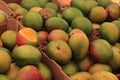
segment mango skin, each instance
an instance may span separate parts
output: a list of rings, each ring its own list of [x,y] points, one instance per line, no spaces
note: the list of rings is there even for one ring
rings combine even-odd
[[[18,9],[14,10],[14,13],[18,16],[23,15],[28,12],[28,10],[24,8],[16,8]]]
[[[7,16],[5,14],[1,13],[0,14],[0,24],[2,24],[6,22],[7,20]]]
[[[103,7],[99,6],[96,6],[92,8],[89,13],[89,18],[91,22],[96,23],[101,23],[105,21],[107,17],[107,12]],[[102,14],[101,15],[101,13],[102,13]]]
[[[13,53],[8,49],[3,47],[1,47],[0,50],[2,50],[6,52],[10,55]]]
[[[86,4],[88,9],[88,12],[94,7],[98,5],[98,3],[94,0],[86,0]]]
[[[120,59],[120,49],[114,46],[112,46],[112,47],[114,54],[113,58],[109,61],[108,65],[110,65],[113,70],[113,71],[118,72],[120,69],[120,61],[119,63]]]
[[[42,8],[46,5],[45,4],[49,2],[49,0],[37,0],[37,1]]]
[[[7,4],[9,8],[13,11],[19,8],[21,8],[21,5],[20,5],[16,3],[12,2]]]
[[[59,9],[58,5],[52,2],[49,2],[45,4],[44,7],[45,8],[49,8],[54,9],[57,13],[59,10]]]
[[[81,12],[85,15],[87,15],[89,10],[88,8],[85,0],[72,0],[71,5],[72,7],[76,7],[77,8],[81,11],[83,11]]]
[[[62,18],[65,19],[68,23],[72,23],[71,22],[74,18],[79,16],[83,16],[83,13],[78,9],[74,7],[72,7],[65,9],[62,13]]]
[[[12,54],[13,52],[12,57],[14,61],[15,61],[17,65],[21,66],[30,65],[37,65],[41,59],[42,56],[40,55],[42,55],[41,52],[38,50],[39,49],[31,45],[22,45],[20,46],[19,46],[15,48],[14,47]],[[34,53],[34,54],[33,55],[33,53]],[[27,57],[26,58],[26,56],[27,56]]]
[[[54,29],[56,30],[52,30],[48,35],[48,41],[57,40],[62,40],[66,42],[68,42],[69,37],[67,33],[63,30],[59,29]]]
[[[109,5],[113,3],[112,2],[111,0],[99,0],[97,1],[99,6],[101,6],[105,8]]]
[[[91,57],[91,59],[92,57],[94,61],[102,63],[106,63],[111,60],[113,56],[113,52],[112,47],[109,43],[110,42],[105,41],[107,40],[101,39],[96,39],[98,40],[94,40],[94,41],[90,43],[89,50],[89,54]]]
[[[37,31],[41,30],[43,25],[43,21],[42,17],[39,13],[31,11],[29,12],[27,12],[27,13],[23,15],[22,21],[24,26],[29,27],[35,30],[36,31]]]
[[[42,80],[42,76],[37,67],[36,67],[32,65],[29,65],[22,67],[18,73],[16,77],[16,80]]]
[[[69,27],[69,25],[66,20],[63,19],[58,17],[52,17],[50,18],[45,21],[45,28],[47,32],[50,32],[55,29],[61,29],[65,31],[68,31]]]
[[[119,30],[115,24],[109,22],[105,22],[101,24],[99,30],[100,38],[107,40],[110,44],[114,44],[118,41],[119,37]],[[114,34],[113,35],[113,33],[114,33]]]
[[[88,71],[90,67],[90,66],[94,64],[94,62],[90,57],[88,54],[84,59],[76,61],[79,69],[81,71]]]
[[[62,69],[66,75],[67,74],[69,76],[70,76],[76,73],[77,71],[78,73],[78,69],[77,64],[74,63],[76,62],[70,61],[66,64],[62,65]]]
[[[57,62],[57,63],[64,64],[70,61],[72,56],[72,51],[70,47],[65,41],[61,40],[54,40],[52,41],[51,41],[47,44],[46,49],[46,53],[49,57]]]
[[[73,52],[73,57],[76,59],[83,59],[87,54],[89,45],[89,41],[85,33],[81,32],[83,33],[76,33],[72,35],[71,36],[69,39],[69,44]]]
[[[82,72],[77,72],[74,74],[70,76],[71,80],[89,80],[91,76],[91,74],[87,72],[81,71]]]
[[[119,6],[115,4],[111,4],[107,6],[106,9],[106,10],[108,14],[107,20],[110,21],[117,20],[119,17],[120,13]]]
[[[45,41],[47,41],[48,35],[49,33],[46,31],[39,31],[38,34],[39,40],[40,42]]]
[[[91,65],[89,69],[89,73],[91,73],[91,74],[98,71],[105,71],[112,72],[112,70],[111,66],[110,66],[106,64],[98,63],[94,63],[96,64]]]
[[[9,77],[8,79],[7,75],[3,74],[0,74],[0,80],[9,80]]]
[[[52,78],[52,72],[48,66],[40,62],[37,66],[37,67],[39,71],[42,75],[43,76],[43,80],[52,80],[53,76]]]
[[[78,28],[76,29],[81,29],[82,31],[86,33],[87,36],[91,35],[93,30],[92,24],[90,20],[84,17],[79,16],[79,17],[74,18],[71,23],[71,28],[73,29]]]
[[[16,63],[11,63],[10,67],[7,73],[6,74],[10,80],[15,80],[17,74],[21,68],[21,67],[16,65]]]
[[[10,66],[11,62],[12,64],[12,59],[8,52],[4,51],[5,50],[0,49],[0,74],[4,74],[5,73],[9,70]]]
[[[16,38],[17,32],[12,30],[7,30],[1,34],[1,40],[3,44],[3,46],[11,51],[12,51],[12,50],[16,45]]]
[[[118,41],[120,41],[120,20],[115,20],[111,22],[116,25],[119,31],[119,37]]]
[[[32,8],[33,7],[40,7],[40,4],[36,1],[38,0],[21,0],[20,5],[24,8],[28,9],[28,10]]]
[[[93,73],[90,79],[88,80],[119,80],[117,77],[117,76],[110,72],[106,71],[99,71],[94,73]]]

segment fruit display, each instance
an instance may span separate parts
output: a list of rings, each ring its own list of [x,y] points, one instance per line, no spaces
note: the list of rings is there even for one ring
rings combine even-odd
[[[5,1],[8,8],[13,11],[14,17],[22,27],[15,30],[10,30],[9,28],[3,32],[0,36],[0,55],[8,58],[0,58],[2,62],[0,64],[0,69],[1,67],[0,73],[2,76],[11,80],[31,80],[29,79],[36,80],[119,80],[120,78],[120,21],[120,7],[118,3],[111,0],[22,0],[14,1],[14,0],[10,2],[6,0],[2,0]]]

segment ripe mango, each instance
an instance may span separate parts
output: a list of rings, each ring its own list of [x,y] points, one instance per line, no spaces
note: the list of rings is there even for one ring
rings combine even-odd
[[[41,73],[39,72],[38,68],[32,65],[27,65],[23,67],[22,67],[18,73],[15,80],[43,80],[42,77]]]
[[[102,63],[106,63],[110,61],[111,60],[113,56],[113,52],[112,47],[109,42],[103,39],[99,39],[95,40],[90,43],[89,50],[89,54],[93,59],[94,61]]]
[[[70,36],[69,40],[69,44],[71,48],[73,53],[73,57],[76,59],[83,59],[87,54],[89,45],[89,41],[85,33],[84,32],[78,33],[80,32],[76,33]]]

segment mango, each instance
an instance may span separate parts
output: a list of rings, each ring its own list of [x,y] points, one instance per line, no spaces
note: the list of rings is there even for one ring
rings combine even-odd
[[[24,27],[26,28],[21,28],[23,29],[19,30],[16,36],[16,43],[18,46],[23,45],[27,44],[26,45],[28,44],[30,45],[37,46],[38,45],[39,37],[37,33],[34,29],[28,28]]]
[[[9,8],[13,11],[17,9],[17,8],[21,8],[22,6],[16,3],[12,2],[7,4]]]
[[[109,5],[113,3],[112,2],[111,0],[99,0],[97,1],[99,6],[101,6],[105,8]]]
[[[110,72],[106,71],[100,71],[93,73],[90,79],[88,80],[119,80],[116,75]]]
[[[112,72],[112,70],[111,66],[110,66],[106,64],[98,63],[94,63],[96,64],[91,65],[88,71],[89,71],[89,73],[93,74],[94,72],[101,71],[105,71]]]
[[[6,14],[0,13],[0,24],[2,24],[6,22],[7,21],[7,17]]]
[[[74,74],[70,76],[71,80],[89,80],[91,76],[91,74],[87,72],[81,71],[82,72],[77,72]]]
[[[114,55],[112,59],[109,61],[108,65],[110,65],[114,72],[117,72],[120,68],[120,61],[119,63],[120,55],[120,49],[114,46],[112,46],[113,51]]]
[[[91,35],[93,30],[92,23],[90,20],[85,17],[83,17],[79,16],[79,17],[74,18],[71,23],[71,25],[70,25],[72,29],[77,28],[82,30],[87,36]]]
[[[41,30],[43,25],[43,20],[41,15],[37,12],[36,12],[30,11],[32,12],[28,12],[24,15],[23,16],[22,21],[24,26],[29,27],[37,31]]]
[[[40,7],[40,4],[36,1],[38,0],[21,0],[20,4],[22,7],[27,9],[28,10],[32,8],[33,7]],[[32,3],[31,4],[31,2],[32,2]]]
[[[101,38],[107,40],[110,44],[114,44],[118,41],[119,35],[119,31],[117,27],[117,26],[112,23],[108,22],[105,22],[101,24],[99,30],[100,39]],[[113,33],[114,31],[114,35]]]
[[[0,74],[0,80],[9,80],[9,77],[8,79],[7,75],[3,74]]]
[[[39,72],[38,68],[32,65],[27,65],[23,67],[22,67],[18,73],[15,80],[43,80],[42,77],[41,73]]]
[[[74,18],[80,16],[84,16],[82,12],[83,11],[81,11],[78,9],[74,7],[70,7],[66,9],[62,12],[62,18],[64,19],[70,24]]]
[[[6,52],[10,55],[13,53],[8,49],[3,47],[1,47],[0,50],[2,50]]]
[[[76,29],[71,29],[69,33],[69,36],[71,36],[76,33],[85,33],[80,29],[74,28]]]
[[[47,44],[46,49],[46,51],[45,51],[48,56],[49,57],[54,60],[58,63],[60,64],[64,64],[70,61],[72,57],[72,51],[69,45],[67,45],[69,44],[62,40],[54,40],[52,41],[51,41]]]
[[[37,65],[37,67],[43,78],[42,80],[52,80],[53,78],[52,72],[48,66],[41,62]]]
[[[64,73],[68,75],[69,76],[70,76],[76,73],[77,71],[78,73],[78,68],[76,63],[72,61],[69,61],[69,62],[61,66],[63,71],[64,71]]]
[[[1,35],[1,41],[3,42],[3,46],[11,51],[12,51],[12,50],[16,45],[16,38],[17,32],[12,30],[8,30],[4,31]]]
[[[88,14],[88,10],[89,11],[85,0],[72,0],[71,5],[72,7],[76,7],[77,8],[81,11],[82,11],[83,14],[86,15]]]
[[[113,52],[112,47],[109,42],[103,39],[98,39],[96,40],[95,40],[90,43],[89,50],[89,54],[94,61],[102,63],[106,63],[110,61],[111,60],[113,56]]]
[[[49,0],[37,0],[37,1],[42,8],[46,5],[45,4],[49,2]]]
[[[90,12],[92,8],[98,5],[97,1],[93,0],[86,0],[86,4],[88,9],[88,14]]]
[[[88,15],[88,19],[89,18],[91,22],[96,23],[100,23],[104,22],[107,18],[107,14],[108,16],[107,12],[103,7],[99,6],[96,6],[92,8]],[[102,14],[101,15],[101,13],[102,13]]]
[[[85,33],[81,32],[83,33],[76,33],[70,36],[69,40],[69,44],[71,48],[73,53],[73,57],[76,59],[83,59],[87,54],[89,46],[89,41]]]
[[[34,7],[32,8],[28,11],[32,11],[39,12],[43,9],[40,7]]]
[[[9,56],[9,52],[8,54],[5,50],[4,52],[1,48],[0,53],[0,72],[1,74],[5,73],[9,70],[10,66],[11,62],[12,64],[12,59],[10,55]]]
[[[61,18],[56,17],[52,17],[48,19],[45,21],[45,27],[46,31],[50,32],[51,31],[55,29],[61,29],[65,31],[68,31],[69,25],[66,20],[65,20]]]
[[[59,9],[58,5],[52,2],[49,2],[45,4],[44,7],[45,8],[51,8],[55,10],[57,13],[59,10]]]
[[[40,30],[42,31],[39,31],[37,32],[39,37],[39,40],[40,42],[47,41],[48,37],[48,34],[50,34],[46,31]]]
[[[38,50],[39,49],[31,45],[22,45],[20,46],[19,46],[13,49],[12,56],[12,57],[16,64],[20,66],[31,65],[38,65],[39,61],[40,61],[42,56],[40,55],[42,55],[40,51]]]
[[[10,67],[7,73],[6,74],[10,80],[15,80],[16,78],[17,73],[20,71],[21,67],[20,68],[17,64],[16,66],[16,63],[11,63]]]
[[[63,30],[59,29],[54,29],[56,30],[52,30],[48,35],[48,41],[57,40],[62,40],[66,42],[68,42],[69,37],[67,33]]]
[[[23,15],[28,12],[28,10],[24,8],[20,7],[22,8],[16,8],[18,9],[14,10],[15,15],[19,16]]]
[[[111,4],[107,6],[106,9],[106,10],[108,14],[107,21],[112,21],[118,19],[120,15],[120,10],[118,5],[114,4]]]
[[[86,71],[87,72],[89,70],[90,66],[94,64],[94,62],[88,54],[84,59],[75,61],[77,62],[78,69],[81,71]]]
[[[112,23],[116,25],[119,31],[119,36],[118,41],[120,41],[120,20],[113,20]]]

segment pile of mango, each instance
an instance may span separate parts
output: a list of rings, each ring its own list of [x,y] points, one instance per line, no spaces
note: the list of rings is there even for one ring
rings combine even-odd
[[[119,2],[116,2],[112,0],[20,0],[22,1],[18,4],[13,2],[7,4],[9,8],[13,11],[16,16],[15,19],[20,18],[20,23],[25,27],[23,28],[17,32],[8,30],[4,32],[1,36],[1,44],[3,44],[2,48],[3,47],[9,50],[13,54],[10,54],[11,57],[16,65],[24,67],[25,66],[30,65],[34,65],[34,66],[38,65],[41,58],[40,52],[46,54],[49,58],[54,60],[62,69],[67,76],[72,80],[119,80],[119,77],[116,75],[120,73],[120,18],[120,11],[119,0],[115,0]],[[22,71],[18,74],[23,74],[23,75],[17,76],[15,80],[26,80],[31,79],[24,77],[25,72],[23,72],[27,69],[22,69]],[[41,75],[41,79],[35,78],[35,80],[52,80],[52,78],[43,79]]]

